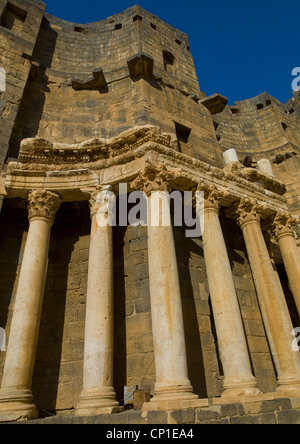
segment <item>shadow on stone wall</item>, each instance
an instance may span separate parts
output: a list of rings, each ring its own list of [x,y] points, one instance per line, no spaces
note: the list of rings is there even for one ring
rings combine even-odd
[[[17,288],[17,278],[22,260],[22,254],[25,244],[25,234],[28,227],[28,222],[26,206],[24,201],[17,199],[5,199],[0,216],[0,279],[1,283],[0,288],[0,327],[6,330],[6,342],[8,339],[8,331],[11,323],[13,302]],[[0,353],[0,380],[1,380],[5,357],[5,353]]]
[[[18,158],[19,149],[21,141],[26,138],[32,138],[36,137],[38,133],[46,99],[46,94],[50,92],[48,85],[48,77],[46,73],[47,68],[51,67],[53,57],[56,45],[57,37],[57,32],[50,27],[50,23],[44,16],[36,47],[32,56],[32,60],[39,63],[39,77],[34,81],[28,79],[24,92],[22,100],[13,129],[9,145],[8,158]]]
[[[88,205],[75,203],[71,204],[64,203],[59,211],[52,229],[52,234],[50,243],[49,262],[44,299],[33,381],[33,395],[38,409],[43,413],[74,408],[82,386],[83,368],[83,353],[87,264],[89,241],[90,223]],[[82,241],[86,236],[86,242]]]

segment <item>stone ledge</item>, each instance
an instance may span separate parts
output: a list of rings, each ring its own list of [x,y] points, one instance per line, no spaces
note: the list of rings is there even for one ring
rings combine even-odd
[[[179,410],[142,412],[138,410],[132,410],[117,414],[86,417],[64,416],[55,416],[47,418],[17,423],[21,424],[59,424],[63,425],[78,424],[128,425],[164,425],[205,424],[209,425],[224,424],[292,424],[300,424],[300,398],[287,399],[275,398],[274,399],[249,402],[243,402],[237,403],[237,398],[233,404],[217,404],[204,407],[183,409]]]

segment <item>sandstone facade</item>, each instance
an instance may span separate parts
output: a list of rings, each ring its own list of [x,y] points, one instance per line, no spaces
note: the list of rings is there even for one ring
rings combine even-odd
[[[240,416],[274,422],[299,421],[300,375],[300,354],[292,348],[292,330],[300,326],[300,263],[298,238],[300,207],[298,177],[300,146],[298,123],[300,116],[300,96],[297,92],[286,105],[266,94],[227,107],[227,99],[218,94],[208,97],[200,90],[187,36],[137,6],[102,21],[84,25],[66,22],[45,13],[45,3],[33,0],[0,0],[0,67],[6,71],[6,91],[0,92],[0,157],[1,165],[0,264],[0,328],[6,329],[7,351],[0,352],[0,420],[32,419],[52,412],[94,417],[123,411],[124,387],[135,385],[151,391],[152,401],[143,405],[143,422],[158,412],[169,422],[242,421]],[[204,192],[204,207],[194,209],[206,222],[203,237],[186,238],[184,227],[147,226],[101,227],[101,190],[117,192],[119,183],[127,184],[129,191],[142,190],[150,204],[150,197],[165,199],[171,190]],[[134,421],[122,412],[119,420]]]

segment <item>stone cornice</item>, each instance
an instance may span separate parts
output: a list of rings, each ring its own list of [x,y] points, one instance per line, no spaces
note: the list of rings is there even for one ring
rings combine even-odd
[[[224,168],[225,176],[227,180],[239,181],[243,179],[257,187],[261,187],[272,192],[281,196],[286,193],[286,186],[281,182],[273,177],[268,176],[262,173],[258,170],[254,168],[246,168],[240,163],[235,162],[229,165]]]
[[[87,169],[93,174],[115,166],[124,165],[141,158],[151,151],[163,156],[169,163],[173,163],[174,168],[182,167],[183,175],[191,177],[191,182],[199,183],[197,172],[202,173],[222,182],[243,188],[246,193],[256,193],[263,194],[270,198],[275,198],[283,203],[287,202],[284,196],[286,190],[285,185],[275,179],[266,176],[253,169],[240,167],[234,170],[226,168],[223,170],[212,166],[201,161],[178,152],[174,136],[164,133],[156,126],[137,127],[109,140],[94,139],[77,145],[54,144],[43,139],[27,139],[22,142],[19,162],[11,162],[8,166],[8,174],[30,176],[41,176],[43,172],[47,175],[70,175],[83,174]],[[65,163],[67,158],[69,162]]]
[[[96,162],[100,160],[110,159],[121,155],[136,149],[150,141],[174,149],[176,145],[176,139],[170,134],[163,133],[158,127],[149,126],[137,127],[130,130],[126,131],[115,137],[110,139],[93,139],[77,144],[65,144],[52,142],[49,140],[40,138],[30,139],[24,139],[21,143],[19,157],[19,162],[24,163],[43,165],[50,165],[87,164]]]
[[[174,188],[184,192],[193,189],[202,181],[215,186],[219,189],[228,190],[229,196],[222,201],[222,206],[229,207],[246,195],[251,198],[255,198],[262,202],[267,202],[268,209],[262,218],[266,219],[282,209],[287,211],[286,198],[245,179],[236,173],[225,171],[183,154],[172,148],[152,142],[147,142],[139,148],[116,157],[88,164],[72,165],[48,165],[26,164],[19,162],[9,162],[5,183],[8,197],[23,197],[31,189],[51,189],[56,191],[67,201],[86,199],[81,190],[96,187],[100,184],[108,184],[117,185],[121,183],[131,183],[145,167],[148,158],[155,164],[164,165],[168,170],[181,171],[179,176],[174,180]]]

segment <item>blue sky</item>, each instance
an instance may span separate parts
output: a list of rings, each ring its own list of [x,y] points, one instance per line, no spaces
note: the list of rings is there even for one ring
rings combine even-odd
[[[175,0],[169,1],[159,0],[112,0],[108,2],[97,0],[44,0],[47,4],[46,11],[63,19],[83,24],[104,19],[137,3],[145,9],[155,14],[173,26],[188,34],[199,80],[201,90],[208,95],[218,92],[228,97],[229,103],[253,97],[265,91],[284,102],[288,101],[292,96],[292,69],[300,65],[300,54],[299,50],[300,34],[299,20],[300,16],[300,0]]]

